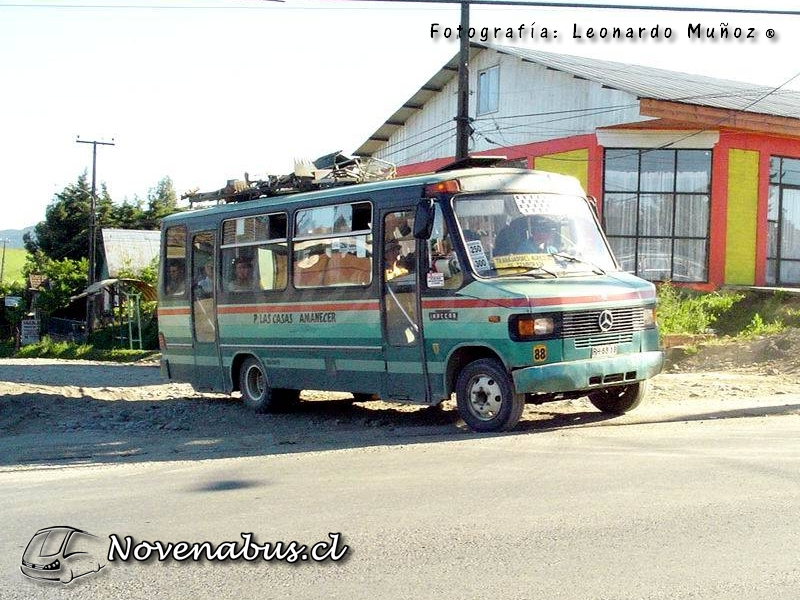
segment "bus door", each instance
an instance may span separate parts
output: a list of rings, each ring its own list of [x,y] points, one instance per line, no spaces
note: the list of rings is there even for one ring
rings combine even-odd
[[[199,232],[192,237],[190,262],[191,268],[191,289],[190,293],[192,312],[192,335],[194,362],[192,384],[197,389],[222,390],[223,382],[217,335],[216,300],[216,288],[217,272],[216,249],[214,232]]]
[[[381,306],[384,358],[386,366],[383,394],[386,398],[402,399],[422,403],[429,402],[430,396],[420,317],[421,311],[417,262],[417,241],[413,236],[414,209],[383,213],[382,222],[382,257]]]

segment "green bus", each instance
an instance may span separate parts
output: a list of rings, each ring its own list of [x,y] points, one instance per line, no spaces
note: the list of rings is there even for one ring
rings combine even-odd
[[[469,427],[477,431],[510,430],[519,423],[525,404],[585,396],[601,411],[620,415],[636,407],[646,394],[648,379],[660,372],[663,362],[656,322],[655,286],[620,269],[602,232],[594,206],[575,178],[528,169],[486,167],[457,169],[315,191],[265,197],[174,214],[163,220],[158,314],[162,372],[171,380],[191,383],[197,391],[240,392],[244,403],[259,413],[283,409],[298,401],[301,390],[350,391],[357,400],[378,398],[433,406],[454,395],[458,412]]]

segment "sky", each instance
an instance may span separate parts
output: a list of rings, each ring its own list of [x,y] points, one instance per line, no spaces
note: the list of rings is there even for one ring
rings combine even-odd
[[[458,4],[329,0],[64,0],[0,0],[0,230],[25,228],[41,221],[54,196],[86,170],[91,178],[92,146],[75,140],[98,140],[115,144],[97,147],[97,182],[106,184],[114,202],[145,198],[163,177],[171,177],[178,195],[196,187],[205,192],[223,187],[228,179],[292,172],[295,158],[312,159],[339,150],[351,155],[376,129],[459,50],[456,37],[431,36],[431,25],[456,28],[461,14]],[[490,6],[474,5],[470,23],[477,28],[535,28],[534,38],[488,40],[546,51],[645,65],[778,87],[800,89],[800,16],[606,9]],[[797,1],[654,0],[658,6],[798,11]],[[616,26],[673,29],[671,39],[616,40],[587,37],[587,29]],[[699,23],[705,27],[754,28],[756,39],[689,39],[688,26]],[[586,2],[601,4],[633,4],[624,0]],[[544,27],[551,34],[546,40],[539,37]]]

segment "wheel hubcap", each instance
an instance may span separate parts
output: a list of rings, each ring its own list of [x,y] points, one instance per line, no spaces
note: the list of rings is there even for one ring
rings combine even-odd
[[[482,420],[490,420],[496,417],[502,405],[502,391],[498,383],[494,378],[484,375],[480,375],[473,378],[469,387],[469,407],[471,412],[478,418]]]
[[[261,398],[264,393],[265,385],[263,374],[259,368],[254,365],[247,370],[246,384],[249,395],[254,398]]]

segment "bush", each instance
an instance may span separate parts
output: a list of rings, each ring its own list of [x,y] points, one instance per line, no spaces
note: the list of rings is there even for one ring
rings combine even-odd
[[[698,334],[707,333],[714,324],[735,305],[744,298],[744,294],[728,292],[715,292],[703,294],[684,288],[678,288],[667,282],[658,285],[658,319],[660,331],[664,333]]]
[[[69,359],[79,359],[100,361],[133,362],[153,355],[154,351],[144,350],[112,349],[102,349],[89,344],[80,344],[62,341],[54,341],[45,335],[38,343],[24,346],[14,355],[19,358],[46,358]]]
[[[783,330],[786,327],[780,319],[767,323],[763,319],[759,313],[755,313],[751,321],[744,330],[740,334],[742,337],[749,338],[777,333]]]

